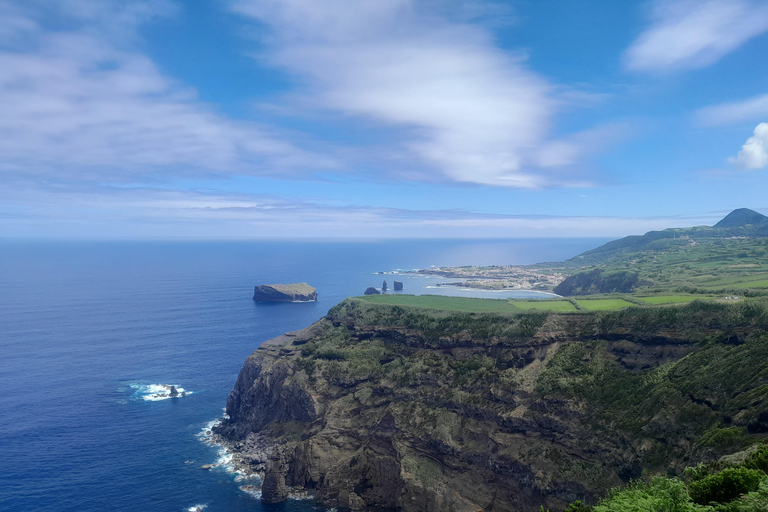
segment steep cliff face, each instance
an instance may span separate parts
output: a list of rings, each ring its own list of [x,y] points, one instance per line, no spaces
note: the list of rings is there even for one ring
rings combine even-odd
[[[349,298],[311,328],[266,342],[247,359],[227,403],[228,418],[217,428],[218,436],[235,452],[238,463],[263,475],[263,499],[270,503],[284,500],[291,490],[312,490],[320,502],[346,510],[535,511],[542,505],[554,510],[574,500],[592,501],[610,487],[639,476],[644,469],[669,469],[714,456],[728,447],[698,442],[724,424],[742,425],[745,438],[763,435],[749,430],[759,427],[764,390],[756,392],[760,370],[720,389],[699,389],[676,376],[676,367],[696,357],[710,358],[706,350],[732,349],[746,358],[768,356],[768,344],[762,336],[767,316],[697,305],[681,308],[652,309],[606,314],[525,314],[513,316],[440,312],[370,304]]]

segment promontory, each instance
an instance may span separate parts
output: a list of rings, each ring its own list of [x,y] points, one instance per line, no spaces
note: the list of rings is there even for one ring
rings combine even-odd
[[[301,283],[260,285],[255,287],[253,300],[260,302],[309,302],[317,300],[317,293],[315,288],[303,282]]]
[[[350,511],[478,511],[535,512],[543,505],[556,512],[575,500],[594,504],[605,491],[648,473],[681,474],[685,467],[713,460],[765,439],[768,432],[768,299],[734,302],[697,301],[681,306],[635,306],[616,311],[559,313],[548,311],[505,313],[453,311],[372,303],[370,298],[346,299],[309,329],[264,344],[248,358],[227,401],[227,417],[215,431],[242,469],[262,475],[262,500],[275,503],[310,491],[324,505]]]

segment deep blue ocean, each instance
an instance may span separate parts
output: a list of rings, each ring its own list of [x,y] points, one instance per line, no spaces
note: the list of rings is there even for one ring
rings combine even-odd
[[[200,507],[206,511],[315,510],[309,501],[295,501],[265,508],[254,495],[238,490],[243,483],[221,465],[207,471],[200,466],[221,461],[216,447],[202,441],[199,434],[220,415],[245,358],[262,342],[280,334],[308,326],[341,300],[396,277],[376,272],[446,265],[523,264],[566,259],[606,241],[591,239],[539,240],[318,242],[0,242],[0,500],[0,511],[76,512],[105,511],[184,511]],[[304,281],[316,287],[320,298],[315,303],[261,304],[252,302],[253,285]],[[405,293],[468,294],[452,287],[430,288],[441,279],[405,275]],[[167,390],[160,385],[175,385],[189,393],[177,399],[155,399]],[[500,297],[511,295],[486,291],[485,296]]]

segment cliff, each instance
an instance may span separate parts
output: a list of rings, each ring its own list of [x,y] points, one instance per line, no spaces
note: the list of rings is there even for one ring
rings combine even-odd
[[[637,287],[647,285],[651,283],[640,280],[639,273],[620,270],[607,271],[603,269],[595,269],[590,271],[578,273],[568,277],[554,288],[553,292],[559,295],[564,296],[618,293],[632,293]]]
[[[261,302],[300,302],[317,301],[317,295],[316,289],[306,283],[294,283],[292,284],[283,284],[261,285],[255,287],[253,300]]]
[[[219,440],[229,446],[240,466],[263,475],[263,501],[282,502],[291,491],[310,490],[320,502],[343,510],[538,511],[541,505],[555,510],[574,500],[593,501],[608,488],[638,477],[645,471],[674,471],[761,440],[768,431],[768,302],[762,301],[729,305],[696,302],[682,307],[649,307],[588,314],[527,313],[514,315],[451,312],[373,304],[348,298],[308,329],[270,340],[248,357],[227,402],[227,417],[216,430]]]

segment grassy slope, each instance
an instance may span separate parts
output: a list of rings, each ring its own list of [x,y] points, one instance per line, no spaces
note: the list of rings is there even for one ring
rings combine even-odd
[[[589,311],[607,311],[625,308],[633,305],[633,304],[622,299],[581,299],[577,301],[580,306]]]
[[[511,312],[520,311],[509,300],[470,298],[452,297],[433,295],[423,295],[419,296],[399,294],[366,295],[358,298],[374,304],[384,304],[404,306],[410,306],[442,310],[469,312]]]
[[[661,293],[683,288],[700,289],[704,291],[724,291],[751,288],[763,289],[768,287],[768,238],[754,238],[752,239],[705,239],[693,241],[660,241],[633,253],[617,255],[600,263],[600,268],[631,270],[638,273],[641,279],[655,283],[646,289]],[[581,271],[585,269],[596,268],[592,266],[573,270]]]

